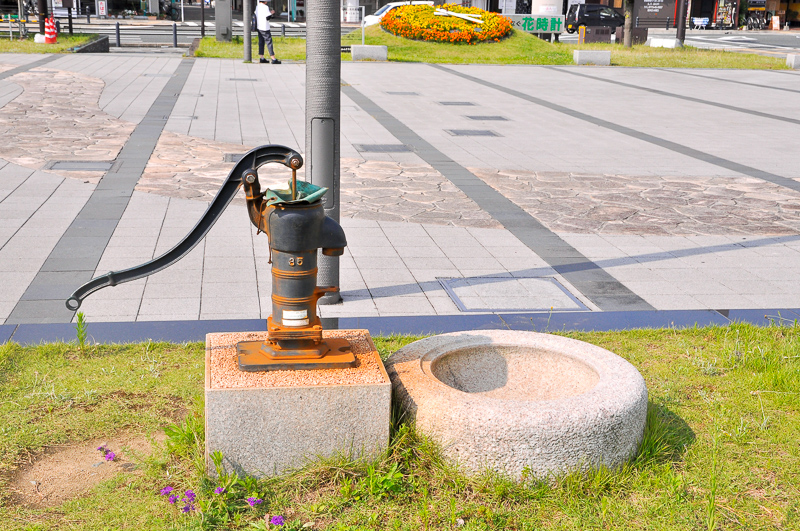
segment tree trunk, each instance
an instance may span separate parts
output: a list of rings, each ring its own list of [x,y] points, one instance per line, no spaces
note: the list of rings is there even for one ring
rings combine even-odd
[[[624,37],[623,41],[626,48],[631,48],[632,46],[633,13],[633,0],[625,0],[625,20],[623,28],[624,33]]]

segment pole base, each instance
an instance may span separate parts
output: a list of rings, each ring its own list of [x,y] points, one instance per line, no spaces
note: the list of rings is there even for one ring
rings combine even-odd
[[[240,370],[249,372],[283,370],[302,370],[347,368],[356,367],[356,358],[347,339],[335,338],[324,340],[316,345],[299,349],[282,349],[276,342],[266,341],[246,341],[237,343],[238,359],[238,365]]]
[[[338,291],[334,292],[331,292],[317,300],[319,305],[332,305],[341,303],[343,300],[339,292]]]

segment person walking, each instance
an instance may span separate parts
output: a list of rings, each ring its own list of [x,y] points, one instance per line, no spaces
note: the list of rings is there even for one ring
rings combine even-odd
[[[266,43],[272,64],[281,64],[281,61],[277,59],[274,53],[272,38],[268,19],[272,17],[274,11],[269,8],[267,4],[267,0],[260,0],[255,11],[256,25],[258,36],[258,53],[260,58],[259,63],[268,63],[264,56],[264,48]]]

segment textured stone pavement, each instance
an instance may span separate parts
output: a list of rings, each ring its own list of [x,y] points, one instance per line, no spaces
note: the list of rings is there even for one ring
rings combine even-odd
[[[342,98],[342,220],[350,246],[341,261],[342,305],[320,307],[321,316],[427,315],[501,311],[604,310],[615,301],[633,308],[679,309],[800,308],[800,184],[791,142],[766,142],[768,138],[794,139],[800,118],[800,73],[702,70],[691,76],[660,69],[632,69],[344,64],[343,79],[349,85]],[[0,223],[0,322],[7,322],[20,301],[43,296],[29,287],[36,274],[46,272],[49,256],[74,218],[90,199],[105,171],[67,170],[58,161],[113,163],[149,110],[157,106],[182,59],[137,54],[128,56],[65,56],[0,81]],[[168,250],[192,228],[234,164],[225,157],[271,142],[303,150],[304,65],[288,64],[270,70],[236,61],[195,59],[172,109],[157,134],[146,168],[118,219],[97,263],[96,274],[135,266]],[[149,278],[102,290],[88,297],[81,309],[91,321],[264,318],[271,312],[267,239],[250,226],[239,199],[228,209],[203,242],[178,264]],[[490,189],[520,209],[516,219],[539,235],[530,243],[503,214],[509,207],[486,201]],[[290,174],[278,167],[264,167],[261,181],[282,187]],[[30,55],[0,56],[0,72],[41,59]],[[753,115],[751,102],[777,99],[782,103]],[[24,322],[59,321],[45,310]],[[464,185],[464,171],[483,186]],[[375,105],[392,118],[377,118]],[[52,287],[70,293],[77,285]]]

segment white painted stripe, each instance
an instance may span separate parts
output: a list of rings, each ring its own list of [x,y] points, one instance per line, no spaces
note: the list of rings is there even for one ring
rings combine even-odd
[[[240,27],[244,27],[244,23],[242,22],[235,21],[234,24],[235,26]]]
[[[281,26],[281,24],[275,23],[270,23],[270,26],[274,28],[280,28]]]
[[[198,24],[194,22],[188,21],[190,22],[185,22],[186,25],[191,26],[198,26]]]
[[[206,22],[204,23],[206,27],[211,27],[211,28],[215,27],[214,23],[208,22]]]
[[[301,25],[293,23],[287,23],[285,24],[289,27],[295,28],[302,27]]]

